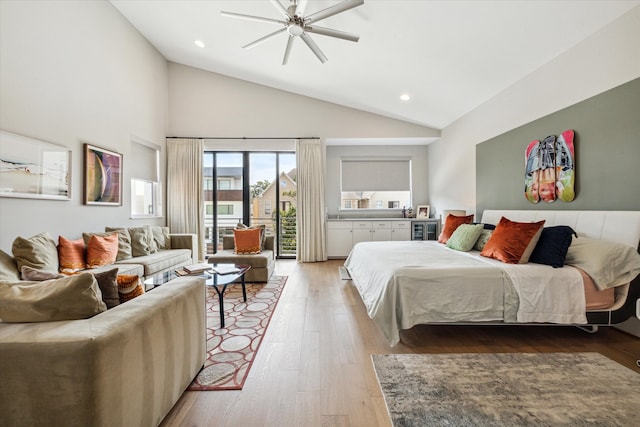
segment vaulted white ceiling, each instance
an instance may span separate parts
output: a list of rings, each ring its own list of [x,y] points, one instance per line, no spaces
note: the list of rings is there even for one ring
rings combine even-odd
[[[312,38],[329,59],[323,65],[301,40],[297,39],[287,65],[281,65],[288,35],[283,33],[251,49],[241,49],[245,45],[278,29],[275,24],[234,19],[219,14],[225,11],[282,19],[275,7],[269,1],[111,0],[113,4],[167,60],[334,103],[434,128],[441,129],[604,27],[631,9],[640,6],[640,0],[550,0],[520,1],[366,0],[364,5],[323,20],[318,25],[357,34],[361,37],[357,43],[314,34]],[[335,5],[340,1],[309,0],[306,9],[307,14]],[[406,93],[412,98],[403,102],[399,96]],[[196,47],[194,40],[201,40],[206,47]],[[283,6],[289,6],[289,0],[280,0]]]

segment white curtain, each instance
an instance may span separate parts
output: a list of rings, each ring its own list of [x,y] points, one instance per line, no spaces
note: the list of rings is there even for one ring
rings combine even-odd
[[[296,140],[297,191],[297,260],[301,262],[327,261],[325,231],[326,227],[325,212],[325,175],[326,165],[324,145],[321,140]]]
[[[203,217],[204,207],[203,184],[203,154],[204,148],[203,141],[199,139],[167,139],[167,224],[171,233],[186,233],[197,234],[199,252],[193,256],[200,261],[204,261],[204,221]]]

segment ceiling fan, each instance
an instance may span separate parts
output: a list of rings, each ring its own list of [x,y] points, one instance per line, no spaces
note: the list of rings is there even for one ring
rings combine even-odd
[[[262,22],[280,24],[282,28],[242,47],[246,49],[254,47],[279,34],[285,32],[289,35],[284,54],[282,65],[287,65],[294,39],[299,36],[322,63],[326,62],[327,58],[308,33],[318,34],[355,42],[359,41],[359,36],[354,34],[328,28],[316,26],[316,22],[364,4],[364,0],[345,0],[337,4],[307,16],[303,15],[307,0],[291,0],[291,5],[286,8],[277,0],[270,0],[271,4],[284,16],[283,20],[262,17],[230,12],[220,12],[224,16]]]

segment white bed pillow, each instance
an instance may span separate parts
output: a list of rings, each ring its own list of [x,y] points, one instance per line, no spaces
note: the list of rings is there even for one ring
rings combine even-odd
[[[572,265],[585,271],[593,280],[600,291],[630,282],[640,273],[640,255],[635,248],[624,244],[581,236],[572,240],[564,264]]]

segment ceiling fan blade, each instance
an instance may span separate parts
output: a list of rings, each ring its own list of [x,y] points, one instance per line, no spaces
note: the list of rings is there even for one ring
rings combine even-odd
[[[269,18],[265,18],[257,16],[242,14],[231,12],[220,11],[221,15],[223,16],[236,18],[255,21],[261,22],[274,23],[285,25],[288,22]]]
[[[311,38],[308,33],[304,33],[300,36],[302,39],[322,63],[324,63],[328,60],[327,58],[317,45]]]
[[[296,12],[295,10],[296,15],[301,16],[303,16],[307,4],[307,0],[298,0],[296,6]]]
[[[292,18],[292,17],[286,8],[281,4],[279,0],[270,0],[271,4],[281,13],[283,14],[285,18]]]
[[[291,50],[295,36],[289,35],[284,55],[282,65],[286,65],[288,62],[288,60]]]
[[[249,49],[254,47],[281,33],[285,31],[286,31],[286,27],[283,28],[278,30],[248,44],[242,47],[245,49]]]
[[[364,0],[345,0],[345,1],[310,15],[304,19],[305,23],[317,22],[321,20],[361,5],[364,4]]]
[[[314,26],[306,26],[305,24],[304,30],[311,33],[328,36],[334,37],[350,41],[357,42],[359,41],[359,36],[354,34],[332,29],[322,27]]]

